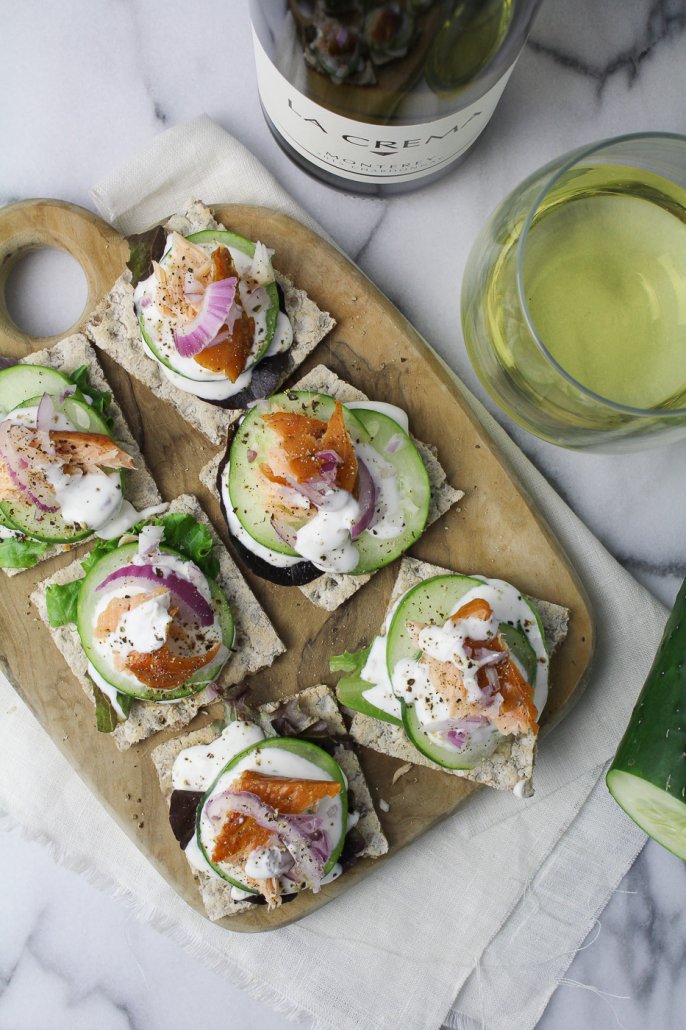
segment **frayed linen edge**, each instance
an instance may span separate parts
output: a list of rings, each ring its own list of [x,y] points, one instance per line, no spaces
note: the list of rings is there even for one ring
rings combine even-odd
[[[580,933],[569,950],[569,961],[557,977],[551,984],[550,989],[537,1008],[530,1026],[535,1027],[542,1017],[555,991],[560,985],[580,949],[599,917],[606,907],[623,879],[643,849],[648,840],[647,836],[633,852],[627,864],[623,866],[605,892],[602,900],[589,916],[590,926],[586,926]],[[527,883],[520,898],[511,908],[500,926],[484,947],[483,954],[512,915],[516,907],[526,894],[532,881],[578,817],[609,767],[609,762],[598,765],[599,775],[572,815],[570,820],[539,865],[537,870]],[[477,1018],[450,1007],[439,1030],[493,1030],[492,1026]],[[480,960],[480,956],[475,963],[472,971],[477,970]],[[457,1000],[456,996],[453,1006]]]
[[[185,949],[191,956],[221,975],[240,990],[284,1016],[287,1021],[295,1023],[308,1019],[312,1030],[338,1030],[337,1025],[323,1019],[314,1012],[286,998],[280,991],[237,967],[229,958],[214,953],[208,954],[203,941],[194,941],[184,929],[157,909],[138,897],[127,887],[89,865],[86,860],[76,857],[45,833],[29,829],[7,812],[0,810],[0,830],[18,830],[25,840],[38,843],[45,847],[55,862],[79,875],[100,892],[125,905],[129,912],[138,920],[146,923]]]

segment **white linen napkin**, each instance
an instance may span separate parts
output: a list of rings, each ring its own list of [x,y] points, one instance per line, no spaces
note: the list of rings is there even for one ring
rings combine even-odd
[[[0,674],[0,807],[31,835],[49,841],[57,857],[128,901],[137,912],[235,982],[290,1016],[310,1016],[317,1027],[339,1030],[435,1030],[443,1021],[460,1030],[531,1030],[575,952],[646,839],[616,806],[601,780],[602,767],[612,756],[657,647],[666,616],[665,609],[620,567],[566,505],[473,396],[458,384],[567,550],[592,600],[598,631],[598,651],[591,680],[582,700],[543,743],[536,769],[536,796],[525,802],[489,790],[477,793],[460,811],[335,902],[297,924],[268,934],[238,935],[211,924],[185,905],[95,800]],[[319,229],[247,150],[205,116],[162,133],[142,152],[92,190],[102,214],[127,234],[163,219],[192,196],[207,202],[255,203],[277,209]]]

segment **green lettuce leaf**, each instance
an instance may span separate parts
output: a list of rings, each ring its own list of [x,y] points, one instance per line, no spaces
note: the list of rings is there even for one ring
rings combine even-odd
[[[346,651],[342,654],[333,656],[329,659],[329,668],[331,672],[336,672],[353,673],[359,675],[367,660],[370,650],[370,646],[357,652],[350,652]]]
[[[32,568],[45,554],[49,545],[45,542],[19,537],[12,537],[0,540],[0,568]]]
[[[111,701],[95,684],[92,685],[93,693],[96,709],[96,727],[99,732],[106,733],[111,733],[116,729],[118,722],[117,714]]]
[[[87,574],[99,560],[119,547],[119,538],[115,538],[110,540],[99,540],[95,546],[86,556],[81,563],[82,567]],[[140,522],[126,531],[127,534],[135,534],[139,533],[145,522]]]
[[[207,527],[197,522],[191,515],[178,513],[169,513],[153,520],[155,524],[164,526],[164,543],[176,550],[194,562],[206,576],[215,579],[219,572],[219,563],[213,554],[214,542]]]
[[[365,698],[365,693],[372,688],[373,684],[362,679],[361,674],[371,650],[371,646],[356,652],[347,652],[330,658],[329,667],[332,672],[342,672],[346,674],[337,682],[336,691],[339,703],[344,706],[367,716],[396,725],[402,725],[401,720],[376,707]]]
[[[46,591],[46,605],[49,624],[54,628],[76,622],[78,601],[83,579],[79,579],[62,585],[54,584],[49,586]]]
[[[110,733],[116,729],[119,721],[119,716],[110,699],[98,686],[93,683],[92,687],[96,708],[96,727],[99,732]],[[117,702],[125,716],[129,714],[133,700],[131,696],[117,693]]]
[[[77,388],[80,393],[91,401],[91,406],[96,413],[101,416],[110,430],[112,430],[114,423],[113,417],[106,412],[112,400],[112,394],[107,391],[101,391],[91,385],[88,376],[88,369],[86,365],[82,365],[69,375],[69,379]]]

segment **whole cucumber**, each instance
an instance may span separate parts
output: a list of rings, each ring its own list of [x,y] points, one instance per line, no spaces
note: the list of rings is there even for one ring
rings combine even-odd
[[[627,814],[648,834],[679,857],[686,860],[686,580],[678,594],[656,656],[606,778],[608,789]]]

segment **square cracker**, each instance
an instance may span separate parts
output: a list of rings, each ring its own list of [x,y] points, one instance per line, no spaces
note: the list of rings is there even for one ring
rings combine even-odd
[[[133,286],[128,268],[87,321],[85,331],[94,343],[108,353],[131,374],[160,397],[173,405],[182,417],[215,444],[224,443],[229,426],[241,415],[238,409],[225,409],[180,390],[171,383],[154,360],[147,355],[141,345],[140,329],[133,303]],[[294,340],[284,364],[281,382],[285,382],[335,325],[335,320],[326,312],[321,311],[305,292],[296,288],[288,277],[275,271],[276,281],[283,291],[286,310],[293,324]],[[164,228],[186,235],[207,229],[226,228],[213,218],[210,210],[198,200],[188,204],[181,213],[172,217]]]
[[[217,579],[229,602],[236,629],[235,649],[214,685],[223,692],[243,681],[246,676],[270,665],[285,648],[268,618],[224,547],[196,498],[190,495],[182,495],[169,504],[168,512],[188,513],[209,529],[215,544],[215,553],[221,567]],[[173,704],[162,704],[140,700],[134,701],[127,719],[119,723],[113,734],[117,747],[123,750],[163,729],[186,727],[204,704],[209,704],[213,696],[207,689]],[[78,560],[42,582],[31,595],[31,599],[48,628],[57,647],[88,697],[93,700],[92,683],[87,673],[87,660],[74,624],[51,628],[47,619],[46,592],[49,585],[66,583],[81,578],[83,571]]]
[[[373,805],[372,798],[358,759],[347,741],[346,729],[333,693],[329,687],[319,684],[304,690],[289,698],[263,704],[244,718],[258,723],[267,737],[279,736],[272,722],[287,709],[289,722],[300,731],[321,720],[325,723],[328,734],[333,738],[341,738],[341,744],[335,748],[334,756],[347,778],[349,789],[354,794],[354,809],[361,815],[356,827],[366,844],[358,857],[379,857],[388,851],[388,843]],[[172,794],[172,771],[175,760],[181,751],[196,744],[208,744],[218,737],[216,730],[210,726],[162,743],[151,754],[159,778],[161,790],[168,805]],[[191,866],[193,876],[198,885],[207,914],[212,921],[253,909],[253,904],[243,901],[236,901],[231,898],[231,885]]]
[[[326,572],[315,580],[297,588],[314,604],[328,611],[335,610],[369,580],[373,573],[356,576]],[[464,492],[453,487],[447,481],[446,474],[439,462],[434,448],[412,437],[427,470],[431,489],[431,499],[426,527],[434,523],[464,496]],[[325,366],[319,364],[294,385],[290,389],[324,393],[344,403],[369,400],[365,394],[340,378]],[[219,499],[217,484],[218,470],[225,454],[218,454],[200,472],[201,482]]]
[[[68,375],[83,365],[87,365],[89,381],[94,388],[112,393],[112,399],[107,412],[113,420],[112,436],[134,460],[136,468],[125,475],[124,497],[138,510],[158,504],[161,498],[155,482],[147,467],[143,456],[127,425],[123,413],[116,400],[99,364],[94,350],[82,334],[73,334],[49,348],[34,353],[20,360],[20,364],[43,365]],[[91,544],[92,538],[75,545],[57,544],[50,546],[40,561],[44,561],[58,554]],[[12,576],[24,571],[24,569],[4,569],[5,574]]]
[[[523,781],[523,793],[530,793],[537,738],[533,733],[505,741],[491,757],[482,761],[473,770],[447,770],[422,755],[409,740],[401,727],[355,712],[352,719],[350,734],[358,744],[403,761],[432,768],[445,774],[453,775],[501,790],[512,790]],[[437,575],[452,574],[452,570],[404,557],[389,602],[386,615],[402,595],[418,583]],[[570,611],[554,603],[533,599],[544,627],[546,645],[551,655],[560,646],[566,637]]]

